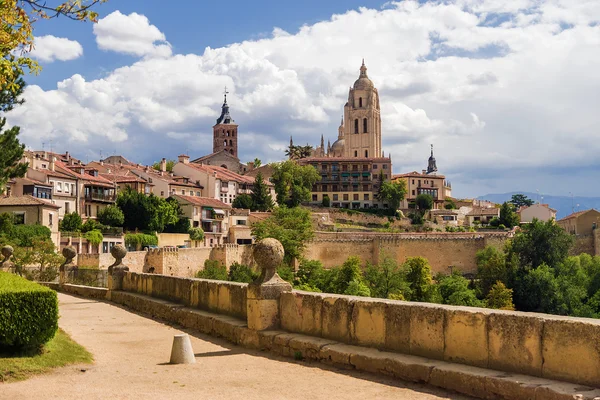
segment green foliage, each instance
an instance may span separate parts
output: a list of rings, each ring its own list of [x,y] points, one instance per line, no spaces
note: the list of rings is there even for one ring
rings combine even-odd
[[[293,287],[297,290],[299,290],[311,292],[321,293],[321,290],[317,287],[306,284],[300,284]]]
[[[9,235],[11,235],[14,227],[14,218],[12,214],[8,213],[4,212],[6,213],[0,213],[0,234]]]
[[[534,204],[534,201],[523,194],[514,194],[511,199],[510,202],[517,210],[522,206],[530,206]]]
[[[498,217],[494,217],[490,220],[489,225],[492,227],[499,227],[500,223],[500,219]]]
[[[413,212],[409,213],[408,217],[411,221],[411,224],[416,225],[422,225],[424,222],[423,214],[419,212]]]
[[[0,149],[3,149],[0,153],[0,195],[4,192],[7,182],[11,179],[24,176],[27,170],[28,164],[19,162],[23,156],[25,146],[19,142],[18,137],[20,130],[19,126],[13,126],[11,129],[3,130],[6,123],[6,118],[0,118]]]
[[[441,278],[438,285],[439,291],[443,304],[478,307],[482,307],[483,303],[479,300],[478,300],[474,290],[469,288],[469,281],[465,278],[457,271],[453,271],[452,275]]]
[[[399,297],[400,295],[403,299],[411,292],[405,278],[405,272],[392,258],[385,257],[382,263],[378,265],[368,265],[364,273],[365,279],[368,283],[371,292],[371,296],[381,298]]]
[[[259,275],[251,268],[245,265],[235,262],[229,267],[228,279],[229,281],[246,283],[250,283],[257,279]]]
[[[235,198],[233,204],[232,202],[232,206],[233,208],[244,209],[248,209],[252,210],[254,208],[254,204],[251,196],[247,194],[240,194]]]
[[[116,204],[120,208],[124,215],[124,220],[123,227],[129,230],[134,230],[163,232],[166,226],[178,223],[179,219],[178,211],[174,206],[172,202],[168,202],[164,199],[153,195],[147,196],[128,187],[119,193]]]
[[[302,259],[296,272],[294,284],[297,285],[307,285],[316,287],[320,286],[320,280],[324,270],[322,263],[318,260],[314,260]]]
[[[82,224],[81,229],[82,232],[85,233],[94,230],[99,230],[103,228],[102,224],[95,220],[90,218],[91,219],[86,220],[86,222]]]
[[[406,279],[408,283],[410,291],[410,296],[408,299],[412,301],[428,301],[431,295],[430,290],[432,283],[431,268],[427,260],[422,257],[413,257],[407,259],[403,265],[406,270]]]
[[[60,232],[77,232],[81,231],[82,227],[82,219],[80,215],[75,212],[70,213],[66,213],[63,218],[60,222],[59,227]]]
[[[458,208],[457,207],[456,204],[452,199],[446,199],[445,202],[444,208],[449,210]]]
[[[190,236],[190,239],[196,241],[203,241],[204,239],[204,232],[202,228],[198,227],[194,228],[190,228],[188,232]]]
[[[507,288],[503,282],[499,281],[492,285],[486,297],[485,303],[487,308],[507,310],[514,310],[514,305],[512,300],[513,290]]]
[[[37,242],[42,241],[46,241],[51,242],[51,232],[49,228],[45,226],[39,225],[15,225],[8,236],[9,238],[15,245],[25,247],[31,247]]]
[[[56,292],[12,274],[0,272],[0,314],[0,349],[11,351],[17,351],[22,349],[39,347],[53,338],[58,328],[58,302]]]
[[[266,183],[263,179],[263,175],[259,172],[256,176],[254,182],[251,196],[252,204],[251,210],[254,211],[264,212],[272,210],[274,206],[273,200],[271,197],[268,185]]]
[[[431,210],[433,207],[433,198],[431,195],[427,194],[418,194],[415,200],[416,207],[422,213],[426,211]]]
[[[191,227],[190,221],[184,213],[179,203],[175,198],[170,197],[165,200],[172,208],[175,212],[177,216],[177,221],[172,224],[166,224],[163,232],[170,233],[188,233]]]
[[[169,172],[173,172],[173,168],[176,162],[173,160],[166,160],[166,171]],[[160,161],[153,163],[152,167],[154,170],[161,171],[161,165],[160,167],[161,162]]]
[[[104,238],[103,237],[102,233],[98,230],[94,230],[87,232],[85,235],[85,239],[92,244],[92,245],[97,246],[102,243]]]
[[[262,161],[258,158],[255,158],[253,162],[252,163],[254,168],[258,168],[262,165]]]
[[[348,295],[357,296],[370,297],[371,294],[369,289],[363,281],[356,279],[349,282],[348,286],[344,292],[344,294]]]
[[[129,233],[125,234],[124,241],[126,246],[138,250],[142,249],[148,246],[154,246],[158,245],[158,236],[154,235],[139,233]]]
[[[52,281],[56,276],[57,269],[64,260],[62,256],[56,253],[54,244],[50,239],[37,237],[32,239],[30,245],[26,247],[19,247],[15,248],[13,261],[20,271],[23,267],[32,265],[38,267],[39,269],[30,273],[27,278],[32,280],[47,281]]]
[[[399,208],[400,204],[405,197],[407,192],[406,182],[401,179],[394,181],[383,181],[378,191],[378,199],[381,201],[387,202],[391,210],[395,211]]]
[[[302,203],[310,200],[311,190],[313,186],[321,177],[314,167],[309,165],[301,166],[294,160],[288,160],[274,165],[274,170],[272,178],[277,196],[277,201],[280,206],[284,205],[291,208],[296,207]]]
[[[521,269],[536,268],[544,263],[550,266],[556,266],[565,260],[572,245],[573,241],[572,237],[551,220],[544,222],[534,219],[532,223],[524,225],[519,233],[516,234],[512,241],[512,252],[516,255]]]
[[[500,212],[499,223],[506,227],[511,228],[519,224],[519,216],[515,211],[514,207],[511,203],[505,202],[501,205]]]
[[[356,256],[350,256],[341,266],[337,275],[335,283],[335,293],[342,294],[346,292],[351,282],[355,281],[362,282],[362,273],[360,264],[361,264],[360,258]]]
[[[278,275],[284,280],[290,283],[293,283],[294,279],[294,272],[292,268],[290,266],[286,265],[281,265],[277,270]]]
[[[124,220],[124,215],[120,208],[114,205],[110,205],[98,211],[97,220],[102,224],[108,226],[115,227],[119,227],[123,226]]]
[[[330,198],[326,195],[323,196],[322,205],[324,207],[330,207],[331,203],[331,202]]]
[[[284,262],[289,265],[295,259],[301,258],[306,242],[314,237],[314,233],[310,219],[310,212],[305,209],[297,207],[293,208],[281,207],[277,207],[273,212],[272,216],[262,221],[256,223],[252,225],[252,233],[258,241],[267,238],[274,238],[280,241],[283,246],[285,251]]]
[[[196,275],[197,278],[218,280],[227,281],[228,279],[228,275],[226,266],[215,260],[206,260],[204,264],[204,269],[197,272]]]
[[[486,248],[477,252],[476,256],[477,268],[478,290],[481,297],[486,297],[490,291],[491,287],[499,281],[504,282],[508,281],[508,273],[505,261],[505,256],[502,252],[491,246],[487,246]]]

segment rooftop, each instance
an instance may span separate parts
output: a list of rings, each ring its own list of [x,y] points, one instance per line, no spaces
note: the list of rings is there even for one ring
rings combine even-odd
[[[60,207],[47,201],[28,195],[18,196],[0,197],[0,207],[3,206],[43,206],[52,208],[59,209]]]
[[[192,196],[174,195],[170,197],[172,197],[183,203],[186,203],[204,207],[211,207],[225,209],[231,209],[231,206],[219,200],[211,198]]]

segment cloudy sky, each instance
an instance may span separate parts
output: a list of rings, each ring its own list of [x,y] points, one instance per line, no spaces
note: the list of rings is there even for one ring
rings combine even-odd
[[[384,151],[391,154],[395,173],[425,169],[431,142],[434,146],[439,170],[451,180],[456,197],[517,190],[563,195],[600,196],[600,2],[596,0],[502,0],[408,1],[395,2],[343,0],[289,2],[271,0],[214,2],[198,7],[198,1],[180,0],[170,9],[160,0],[112,0],[98,8],[101,18],[97,24],[86,24],[65,20],[41,21],[36,28],[37,41],[34,55],[45,68],[39,76],[27,77],[26,104],[7,114],[10,123],[22,126],[22,139],[28,147],[68,151],[85,161],[118,153],[143,164],[189,152],[193,158],[212,152],[211,130],[220,111],[223,88],[227,85],[232,116],[240,126],[240,156],[243,162],[259,157],[263,162],[280,160],[292,134],[296,143],[317,144],[322,134],[334,141],[346,98],[364,57],[369,75],[380,92]]]

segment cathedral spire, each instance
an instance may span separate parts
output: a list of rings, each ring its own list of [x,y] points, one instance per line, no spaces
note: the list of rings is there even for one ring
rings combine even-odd
[[[437,170],[436,160],[433,153],[433,144],[431,144],[431,154],[428,161],[427,174],[431,174],[437,172],[438,168]]]
[[[321,140],[320,145],[321,149],[324,149],[324,138],[322,133],[321,138]]]
[[[220,116],[217,120],[217,124],[231,124],[236,122],[231,118],[229,111],[229,107],[227,103],[227,95],[229,92],[227,91],[227,87],[225,87],[224,92],[224,102],[222,106],[222,111]]]

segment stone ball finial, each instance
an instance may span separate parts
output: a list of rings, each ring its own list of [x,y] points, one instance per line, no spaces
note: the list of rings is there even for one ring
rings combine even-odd
[[[116,245],[112,247],[111,251],[110,251],[112,256],[119,262],[126,256],[127,252],[126,248],[122,245],[120,244],[116,244]]]
[[[77,254],[76,249],[72,246],[67,246],[62,249],[62,254],[65,258],[66,259],[65,263],[69,263],[74,259]]]
[[[284,257],[284,249],[282,245],[278,240],[271,238],[266,238],[256,243],[253,252],[254,259],[258,265],[260,267],[264,269],[277,269],[281,264]]]
[[[4,260],[8,260],[13,254],[14,250],[12,246],[8,245],[4,245],[0,251],[1,255],[5,257]]]

